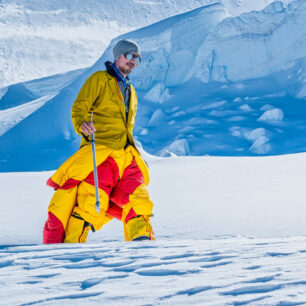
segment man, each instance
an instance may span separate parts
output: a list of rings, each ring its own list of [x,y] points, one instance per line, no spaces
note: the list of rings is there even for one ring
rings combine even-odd
[[[149,196],[147,186],[149,182],[148,169],[135,146],[132,133],[134,124],[137,106],[137,96],[134,88],[130,83],[128,76],[141,61],[141,50],[137,43],[131,40],[124,39],[117,42],[113,49],[114,63],[105,62],[106,71],[98,71],[89,77],[80,91],[72,107],[72,122],[77,133],[83,136],[79,151],[67,160],[48,181],[48,185],[56,189],[49,206],[48,217],[44,227],[43,238],[44,243],[79,242],[86,242],[89,230],[96,231],[115,217],[123,222],[125,241],[138,240],[155,240],[150,220],[152,214],[153,204]],[[92,154],[89,136],[95,132],[100,209],[99,214],[95,209],[96,200],[95,195]]]

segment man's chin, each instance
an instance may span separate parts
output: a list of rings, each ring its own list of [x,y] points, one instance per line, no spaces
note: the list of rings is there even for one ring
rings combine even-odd
[[[120,68],[119,70],[125,74],[128,74],[132,72],[133,68],[129,68],[121,67]]]
[[[126,71],[127,74],[131,73],[134,68],[135,67],[131,68],[127,68]]]

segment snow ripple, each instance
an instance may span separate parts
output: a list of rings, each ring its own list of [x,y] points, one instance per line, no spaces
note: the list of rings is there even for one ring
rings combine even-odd
[[[81,304],[101,304],[110,302],[114,305],[127,304],[139,305],[148,304],[160,305],[165,304],[228,304],[239,305],[259,302],[266,305],[299,304],[305,303],[306,282],[304,276],[306,266],[305,253],[306,237],[298,237],[271,239],[254,239],[239,237],[199,240],[160,240],[152,242],[123,243],[104,241],[100,244],[74,245],[58,245],[0,246],[0,299],[4,305],[27,305],[42,304],[55,305],[60,300],[64,305]]]

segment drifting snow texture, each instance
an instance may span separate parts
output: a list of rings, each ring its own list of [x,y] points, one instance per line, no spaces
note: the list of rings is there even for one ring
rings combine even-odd
[[[3,246],[0,251],[1,260],[0,265],[3,282],[0,291],[0,297],[3,305],[30,305],[34,304],[55,305],[142,305],[146,304],[155,305],[234,305],[254,303],[258,305],[297,305],[306,304],[304,272],[306,268],[305,259],[305,238],[267,239],[225,238],[202,240],[162,240],[152,243],[140,242],[127,244],[119,242],[102,240],[100,244],[82,245],[24,246]]]

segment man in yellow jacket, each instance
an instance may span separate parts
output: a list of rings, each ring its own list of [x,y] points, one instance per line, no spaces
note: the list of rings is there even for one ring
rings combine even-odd
[[[56,190],[49,205],[48,218],[44,226],[43,243],[80,242],[86,242],[89,230],[97,231],[109,221],[115,218],[123,222],[125,241],[151,239],[155,239],[150,220],[152,214],[153,204],[150,198],[147,187],[149,180],[148,168],[136,148],[133,138],[133,129],[137,107],[137,96],[134,88],[130,83],[128,75],[141,61],[141,50],[137,43],[131,40],[124,39],[117,42],[113,49],[114,63],[106,62],[106,70],[96,72],[89,77],[81,89],[72,107],[72,122],[77,133],[83,136],[79,150],[64,163],[48,181],[47,184]],[[92,153],[90,142],[90,136],[93,132],[95,134],[100,208],[100,213],[95,210],[96,199],[95,194]]]

